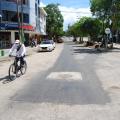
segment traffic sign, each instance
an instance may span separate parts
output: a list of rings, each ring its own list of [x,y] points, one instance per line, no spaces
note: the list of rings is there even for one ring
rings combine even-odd
[[[111,30],[110,32],[110,28],[106,28],[105,31],[106,34],[110,34]]]

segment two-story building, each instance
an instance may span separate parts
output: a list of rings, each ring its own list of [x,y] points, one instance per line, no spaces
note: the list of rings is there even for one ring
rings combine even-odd
[[[13,42],[14,44],[15,38],[16,40],[19,36],[18,34],[20,27],[18,23],[18,14],[19,12],[19,16],[23,16],[23,23],[21,27],[24,29],[25,37],[25,44],[28,45],[31,36],[37,36],[38,40],[39,38],[39,36],[44,34],[44,36],[46,31],[44,28],[44,32],[41,32],[43,28],[42,27],[40,20],[41,19],[44,17],[42,16],[46,17],[46,12],[45,12],[43,8],[40,8],[40,0],[6,0],[0,0],[0,48],[5,48],[9,47]],[[45,17],[43,24],[44,22],[44,27],[46,23],[46,18]],[[41,10],[44,11],[44,14],[41,14]],[[17,2],[17,1],[18,1],[18,5]],[[22,1],[22,5],[21,2],[21,1]]]

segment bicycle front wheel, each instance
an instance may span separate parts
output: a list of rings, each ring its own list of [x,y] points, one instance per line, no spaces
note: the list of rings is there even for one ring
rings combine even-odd
[[[16,75],[15,66],[14,64],[11,64],[9,68],[9,79],[11,80],[15,80],[16,79]]]
[[[22,75],[24,75],[25,74],[27,69],[27,65],[26,61],[24,61],[24,65],[22,65],[20,70]]]

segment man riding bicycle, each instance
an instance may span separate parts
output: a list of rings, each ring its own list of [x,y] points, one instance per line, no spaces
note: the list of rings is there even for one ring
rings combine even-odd
[[[23,43],[20,42],[20,40],[16,40],[9,52],[9,56],[13,56],[11,55],[15,50],[16,54],[15,56],[17,56],[15,58],[17,64],[20,59],[20,66],[24,65],[24,58],[26,54],[26,49]]]

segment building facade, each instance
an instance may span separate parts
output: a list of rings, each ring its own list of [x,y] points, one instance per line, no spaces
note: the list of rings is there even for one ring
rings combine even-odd
[[[40,0],[18,0],[19,2],[17,5],[17,0],[0,0],[0,33],[0,48],[7,48],[11,46],[14,42],[19,36],[18,34],[20,27],[18,23],[18,11],[19,13],[19,18],[23,20],[23,23],[21,26],[23,28],[25,35],[25,45],[28,45],[30,41],[30,37],[33,36],[37,36],[38,39],[38,36],[42,35],[41,30],[40,17],[44,16],[42,15],[40,15],[40,10],[41,10],[39,6],[40,4]],[[17,6],[18,4],[18,8],[17,10]],[[21,2],[22,1],[22,4]],[[45,15],[46,17],[46,14]],[[22,18],[23,16],[23,19]],[[46,24],[46,21],[45,22]]]
[[[46,20],[47,14],[45,10],[41,7],[40,8],[40,22],[39,20],[40,26],[40,32],[42,35],[46,35]]]
[[[36,39],[36,36],[39,42],[41,36],[46,35],[46,20],[47,14],[43,8],[41,7],[40,6],[40,0],[31,0],[30,3],[30,24],[34,26],[35,30],[35,32],[31,32],[30,36],[31,38],[35,37]]]

